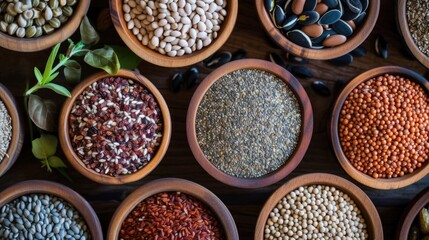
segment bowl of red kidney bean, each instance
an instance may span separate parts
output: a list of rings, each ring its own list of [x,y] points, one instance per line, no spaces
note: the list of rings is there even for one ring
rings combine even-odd
[[[354,78],[344,89],[339,96],[334,107],[330,125],[331,139],[335,153],[340,163],[346,172],[356,180],[370,187],[380,189],[395,189],[407,186],[416,182],[428,174],[429,170],[428,164],[429,150],[429,120],[428,81],[420,75],[405,68],[394,66],[386,66],[369,70]]]
[[[171,133],[171,122],[169,110],[163,97],[154,85],[143,76],[135,72],[124,70],[120,70],[117,75],[113,76],[103,73],[95,74],[84,81],[73,90],[72,97],[68,99],[63,106],[60,118],[59,137],[61,146],[66,157],[74,168],[91,180],[105,184],[123,184],[139,180],[148,174],[159,164],[166,152],[170,141]]]
[[[111,240],[116,239],[178,239],[210,239],[214,240],[227,239],[234,240],[239,239],[238,232],[233,218],[229,211],[219,198],[207,189],[196,183],[186,180],[174,178],[165,178],[152,181],[142,186],[129,195],[120,205],[115,212],[111,220],[108,230],[107,239]]]

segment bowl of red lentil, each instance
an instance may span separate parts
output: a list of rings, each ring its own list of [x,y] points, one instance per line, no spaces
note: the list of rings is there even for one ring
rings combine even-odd
[[[22,122],[18,108],[15,100],[12,94],[4,85],[0,83],[0,176],[6,173],[12,166],[15,162],[19,155],[21,150],[24,138],[24,130]]]
[[[255,240],[276,239],[362,239],[383,239],[383,233],[381,221],[377,211],[374,205],[368,196],[358,187],[346,179],[331,174],[319,173],[313,173],[300,176],[292,179],[280,186],[269,198],[264,205],[258,218],[255,231]]]
[[[297,167],[306,152],[312,135],[313,123],[312,106],[304,89],[295,77],[282,67],[267,61],[252,59],[246,59],[228,63],[209,74],[198,87],[191,100],[187,115],[187,138],[193,154],[198,162],[211,176],[224,183],[232,186],[244,188],[257,188],[267,186],[281,180]]]
[[[67,99],[62,108],[60,118],[59,137],[60,143],[66,157],[74,168],[85,176],[94,181],[105,184],[123,184],[139,180],[155,169],[162,159],[166,152],[170,141],[171,133],[171,121],[168,107],[160,92],[148,79],[138,73],[126,70],[120,70],[117,75],[112,76],[105,73],[99,73],[92,76],[81,83],[73,90],[71,98]]]
[[[125,239],[207,239],[217,240],[226,239],[234,240],[239,239],[238,232],[233,218],[228,209],[217,196],[202,186],[193,182],[186,180],[174,178],[165,178],[152,181],[142,186],[129,195],[120,205],[115,212],[110,222],[107,234],[107,240]]]
[[[330,126],[331,139],[336,156],[344,170],[353,178],[361,183],[373,188],[382,189],[395,189],[407,186],[416,182],[428,174],[429,168],[427,162],[429,151],[429,121],[428,82],[424,77],[408,69],[395,66],[384,66],[367,71],[356,77],[346,86],[337,99],[333,111]]]

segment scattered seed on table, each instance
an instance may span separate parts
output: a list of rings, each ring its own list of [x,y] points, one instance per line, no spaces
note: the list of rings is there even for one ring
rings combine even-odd
[[[0,100],[0,162],[6,157],[8,157],[7,152],[11,141],[12,133],[12,127],[11,118],[8,111],[5,106],[3,102]]]
[[[406,0],[406,12],[407,22],[409,29],[411,35],[415,43],[420,51],[425,55],[429,56],[429,35],[427,30],[429,27],[428,15],[429,11],[429,0]]]
[[[196,131],[198,143],[207,159],[219,169],[227,174],[238,177],[249,178],[259,177],[274,171],[283,165],[295,150],[300,133],[301,125],[301,110],[296,96],[286,83],[276,76],[268,72],[254,69],[242,69],[224,75],[211,86],[205,94],[198,108],[196,118]]]
[[[136,206],[125,219],[121,226],[119,234],[119,239],[123,240],[140,239],[162,239],[177,240],[188,239],[221,240],[225,239],[223,228],[215,215],[200,201],[184,193],[178,192],[164,192],[156,194],[145,199]]]
[[[87,167],[99,173],[114,176],[133,173],[144,167],[154,156],[162,139],[162,114],[156,99],[144,86],[137,82],[119,77],[108,77],[97,81],[86,87],[76,100],[72,108],[69,119],[70,123],[69,133],[73,149]]]
[[[78,211],[70,204],[61,198],[52,195],[44,194],[31,194],[22,196],[1,207],[0,214],[0,239],[33,239],[29,235],[35,239],[61,239],[91,239],[91,235],[88,227],[84,219]],[[72,214],[67,214],[69,212]]]
[[[352,239],[361,240],[368,239],[367,225],[364,218],[355,202],[345,193],[332,186],[316,185],[302,186],[292,191],[282,198],[270,213],[265,226],[264,234],[264,240],[279,239]]]

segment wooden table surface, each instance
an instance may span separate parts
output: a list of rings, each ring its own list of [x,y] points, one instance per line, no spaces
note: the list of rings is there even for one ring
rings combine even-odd
[[[312,102],[314,114],[314,133],[306,155],[300,164],[289,176],[278,183],[268,187],[252,190],[246,190],[230,187],[217,181],[205,172],[196,161],[191,152],[187,142],[185,125],[187,108],[195,88],[174,93],[170,90],[170,78],[175,72],[187,69],[166,69],[143,62],[139,65],[140,72],[152,81],[160,90],[166,100],[171,112],[173,127],[171,143],[166,155],[159,166],[145,178],[135,183],[118,186],[101,185],[88,180],[70,167],[66,170],[74,182],[67,180],[57,172],[49,173],[42,169],[39,161],[32,156],[29,134],[25,135],[25,144],[16,163],[0,180],[0,190],[20,181],[35,179],[44,179],[64,184],[75,190],[88,200],[97,213],[105,233],[111,217],[118,204],[134,189],[151,180],[168,177],[184,178],[199,183],[214,192],[227,206],[235,219],[241,239],[252,239],[257,218],[265,201],[281,184],[294,177],[307,173],[322,172],[331,173],[348,179],[364,190],[375,204],[382,220],[385,239],[394,239],[399,219],[405,207],[413,197],[429,185],[429,176],[412,185],[398,190],[377,190],[366,187],[351,179],[341,167],[333,153],[326,129],[326,124],[334,97],[324,97],[316,94],[310,86],[312,80],[320,79],[328,82],[331,89],[336,80],[341,79],[347,81],[366,70],[385,65],[397,65],[412,69],[421,74],[425,74],[427,70],[415,60],[406,57],[403,53],[404,45],[396,29],[394,17],[394,1],[382,0],[379,17],[374,30],[364,44],[369,53],[365,57],[357,58],[348,66],[339,67],[324,61],[311,61],[307,66],[314,72],[314,79],[299,79],[304,86]],[[258,18],[253,0],[240,0],[239,15],[234,31],[221,50],[234,51],[240,48],[246,49],[250,58],[267,59],[269,52],[274,52],[284,55],[283,51],[272,44],[266,35]],[[33,66],[43,68],[50,51],[31,53],[19,53],[0,48],[0,81],[10,89],[19,103],[22,112],[24,112],[22,95],[28,80],[33,85],[36,81],[33,74]],[[377,34],[381,34],[388,42],[389,55],[387,59],[382,59],[375,54],[374,43]],[[123,45],[114,28],[110,27],[107,31],[101,32],[102,42],[108,44]],[[109,6],[107,0],[93,0],[88,14],[91,20],[95,21],[98,11]],[[54,98],[61,104],[64,99],[49,92],[41,92],[43,96]],[[200,80],[213,69],[207,69],[201,64],[196,64],[201,71]],[[84,66],[82,76],[87,76],[96,70]],[[76,33],[72,38],[79,39]]]

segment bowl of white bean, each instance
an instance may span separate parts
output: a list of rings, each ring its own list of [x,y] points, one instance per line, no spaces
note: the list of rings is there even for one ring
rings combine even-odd
[[[380,218],[374,205],[369,198],[362,190],[352,183],[345,179],[334,175],[322,173],[313,173],[300,176],[290,180],[283,185],[273,193],[264,205],[258,218],[255,233],[255,240],[270,239],[361,239],[383,239],[383,232]]]
[[[229,37],[234,27],[236,21],[238,10],[238,0],[162,0],[158,1],[144,0],[110,0],[110,6],[111,14],[114,25],[119,35],[128,47],[140,57],[146,61],[159,66],[168,67],[181,67],[191,65],[199,62],[209,57],[221,47]]]

